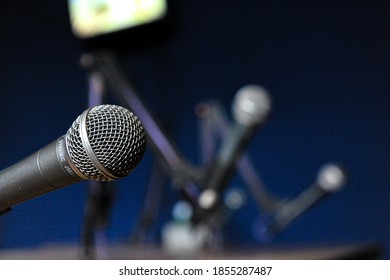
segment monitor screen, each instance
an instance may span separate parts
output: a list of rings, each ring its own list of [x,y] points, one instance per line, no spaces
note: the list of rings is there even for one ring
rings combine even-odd
[[[69,14],[73,32],[77,37],[84,38],[89,38],[119,31],[153,22],[161,19],[166,15],[167,9],[167,0],[68,0]]]

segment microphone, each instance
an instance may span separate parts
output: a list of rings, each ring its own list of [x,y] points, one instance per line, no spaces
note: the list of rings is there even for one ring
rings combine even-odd
[[[221,149],[213,165],[207,174],[204,192],[199,195],[198,203],[201,209],[207,210],[213,208],[219,199],[219,195],[223,190],[233,175],[235,165],[244,152],[258,127],[266,121],[271,109],[271,99],[267,90],[261,86],[255,85],[247,85],[240,89],[237,93],[233,101],[232,109],[232,113],[235,121],[231,132],[222,144]]]
[[[265,224],[260,223],[260,227],[257,231],[261,233],[259,238],[263,240],[268,240],[273,236],[283,231],[297,218],[304,212],[329,195],[340,191],[346,183],[347,179],[346,173],[340,165],[333,163],[329,163],[322,166],[319,171],[315,182],[294,199],[286,203],[279,208],[272,219]]]
[[[84,180],[109,181],[125,177],[136,167],[143,157],[146,144],[146,136],[140,120],[131,112],[125,108],[115,105],[102,105],[86,109],[73,123],[67,133],[33,154],[0,172],[0,212],[5,211],[14,205],[46,193]]]

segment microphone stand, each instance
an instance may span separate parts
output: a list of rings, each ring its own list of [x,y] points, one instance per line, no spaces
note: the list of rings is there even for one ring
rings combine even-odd
[[[154,151],[160,160],[168,175],[172,180],[175,186],[178,186],[193,205],[197,206],[200,193],[204,187],[202,186],[206,168],[198,168],[192,165],[180,152],[173,142],[168,136],[150,110],[146,105],[135,88],[130,82],[119,65],[114,54],[108,51],[92,52],[91,55],[95,66],[105,78],[113,91],[113,94],[139,117],[143,124],[148,136],[148,141],[151,145]],[[250,185],[256,199],[264,208],[270,210],[275,207],[276,203],[266,191],[259,177],[255,175],[254,169],[250,163],[248,158],[245,157],[241,167],[245,179]],[[215,104],[209,104],[210,110],[215,113],[207,117],[214,127],[220,127],[219,136],[224,138],[229,132],[227,120],[223,118],[221,112]]]
[[[95,65],[105,78],[107,82],[113,90],[113,94],[139,117],[143,124],[148,136],[148,141],[161,162],[166,172],[173,182],[175,186],[178,186],[193,205],[197,205],[200,193],[203,188],[204,178],[206,167],[199,168],[192,165],[180,152],[173,142],[168,136],[150,110],[146,105],[135,88],[130,82],[119,65],[113,53],[106,51],[90,53]],[[258,207],[267,211],[272,211],[280,201],[271,196],[266,190],[261,180],[257,175],[247,155],[245,155],[239,165],[239,170],[245,181],[249,185]],[[215,103],[205,104],[208,109],[209,115],[200,116],[201,121],[208,122],[217,132],[218,136],[222,138],[227,136],[230,130],[227,118],[223,116],[222,109]],[[209,160],[214,156],[210,151],[214,149],[213,144],[209,141],[203,141],[204,155]],[[204,139],[208,138],[209,131],[202,134]]]
[[[231,126],[220,105],[214,101],[198,106],[198,115],[201,128],[203,165],[199,167],[194,165],[184,157],[154,116],[135,88],[127,78],[116,59],[115,55],[108,51],[98,51],[87,55],[93,62],[95,68],[111,88],[115,97],[137,115],[141,121],[148,137],[148,141],[166,174],[172,181],[174,187],[181,191],[189,202],[195,207],[195,213],[199,208],[199,198],[212,177],[208,172],[213,166],[213,159],[215,159],[215,138],[226,138],[231,132]],[[277,215],[279,210],[290,201],[275,197],[267,190],[252,164],[248,155],[244,152],[234,164],[233,169],[238,169],[239,173],[252,194],[259,211],[265,212],[266,217]],[[153,222],[156,218],[161,197],[163,182],[155,183],[153,177],[147,191],[145,202],[138,224],[138,234],[143,234],[150,229]],[[207,213],[207,217],[202,217],[201,222],[211,227],[218,228],[223,222],[221,215],[225,210],[219,198],[229,182],[221,179],[220,185],[216,186],[218,203],[212,211]],[[155,206],[148,208],[148,204]],[[214,137],[210,136],[213,132]]]

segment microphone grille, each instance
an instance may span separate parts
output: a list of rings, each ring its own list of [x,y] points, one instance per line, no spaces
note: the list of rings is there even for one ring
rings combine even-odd
[[[347,180],[347,176],[345,171],[340,165],[333,163],[328,163],[321,167],[321,168],[318,173],[317,177],[317,181],[319,185],[324,191],[331,192],[336,192],[343,188]]]
[[[146,144],[146,138],[144,130],[140,121],[133,113],[122,107],[114,105],[101,105],[92,108],[86,111],[75,120],[66,135],[66,142],[69,155],[72,162],[81,174],[87,179],[99,181],[107,181],[126,176],[136,167],[143,157]],[[83,126],[87,132],[83,133]]]
[[[271,110],[271,100],[270,95],[264,87],[256,85],[251,84],[241,88],[237,93],[233,101],[232,110],[234,118],[237,122],[248,126],[257,125],[263,122],[266,118]]]

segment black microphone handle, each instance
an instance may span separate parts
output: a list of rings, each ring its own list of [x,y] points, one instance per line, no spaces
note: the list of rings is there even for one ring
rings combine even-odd
[[[315,183],[303,191],[295,198],[283,205],[281,207],[275,214],[274,218],[269,225],[269,232],[274,235],[278,234],[284,230],[295,220],[303,213],[311,208],[320,201],[329,195],[321,186]]]
[[[74,172],[66,149],[65,136],[62,136],[33,154],[7,168],[0,172],[0,213],[14,205],[57,189],[85,180]]]
[[[196,224],[208,218],[218,205],[221,198],[221,195],[235,173],[235,167],[237,162],[243,154],[256,130],[257,126],[246,126],[236,122],[232,129],[223,143],[220,151],[210,169],[205,172],[204,177],[203,186],[204,188],[198,199],[197,206],[194,213],[193,222]],[[212,197],[209,197],[210,193]]]
[[[243,154],[253,136],[256,127],[250,127],[246,126],[236,123],[222,147],[220,153],[219,153],[215,162],[210,171],[208,178],[207,177],[206,189],[211,189],[221,193],[235,173],[235,167],[237,162]]]

